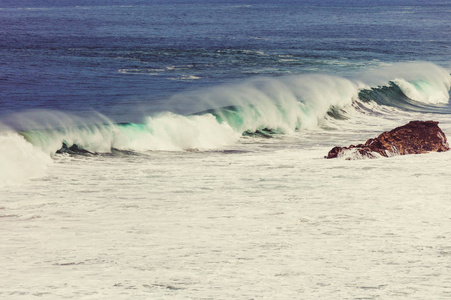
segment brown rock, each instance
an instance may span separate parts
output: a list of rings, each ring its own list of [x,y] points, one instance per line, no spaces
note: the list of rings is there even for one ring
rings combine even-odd
[[[332,158],[349,156],[349,160],[352,157],[361,157],[375,158],[380,155],[385,157],[397,155],[416,154],[431,152],[441,152],[449,150],[449,146],[445,135],[442,130],[438,127],[438,122],[432,121],[412,121],[407,124],[389,131],[384,132],[374,139],[369,139],[365,144],[353,145],[346,147],[334,147],[325,158]]]

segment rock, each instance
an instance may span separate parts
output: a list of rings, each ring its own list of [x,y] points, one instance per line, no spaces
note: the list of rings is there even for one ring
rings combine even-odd
[[[67,144],[68,143],[63,142],[62,145],[61,149],[57,150],[56,153],[59,154],[67,153],[70,154],[92,155],[95,154],[91,152],[82,148],[75,144],[69,147]]]
[[[416,154],[432,152],[442,152],[450,149],[444,132],[438,127],[438,122],[432,121],[412,121],[407,124],[396,128],[390,131],[383,132],[377,138],[369,139],[365,144],[353,145],[346,147],[335,147],[324,157],[328,159],[332,158],[343,157],[347,159],[370,158],[374,158],[382,156],[387,157],[397,155]]]

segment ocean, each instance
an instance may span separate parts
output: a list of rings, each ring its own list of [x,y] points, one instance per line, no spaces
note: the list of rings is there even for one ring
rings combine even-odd
[[[451,299],[451,199],[448,183],[451,179],[451,152],[374,158],[353,156],[325,159],[330,148],[360,143],[413,120],[433,120],[451,138],[451,2],[440,0],[343,1],[197,0],[56,1],[6,0],[0,1],[0,299]]]

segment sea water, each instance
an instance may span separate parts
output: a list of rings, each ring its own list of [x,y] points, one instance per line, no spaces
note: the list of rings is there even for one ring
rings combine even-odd
[[[2,1],[0,11],[0,296],[5,299],[314,299],[451,299],[451,215],[449,191],[451,152],[368,159],[323,159],[332,147],[360,143],[412,120],[436,120],[446,135],[451,136],[449,93],[451,82],[450,3],[441,1],[370,1],[348,2],[324,1],[124,1],[48,1],[38,4],[33,1]]]

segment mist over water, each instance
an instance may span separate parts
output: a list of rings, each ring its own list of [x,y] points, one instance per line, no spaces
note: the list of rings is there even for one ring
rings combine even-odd
[[[0,5],[0,224],[3,240],[1,244],[0,298],[147,299],[254,299],[355,299],[445,299],[450,296],[449,227],[448,191],[450,152],[363,160],[323,159],[332,147],[358,144],[412,120],[435,120],[449,138],[451,134],[450,108],[451,64],[449,30],[449,4],[439,1],[387,1],[348,3],[301,1],[252,1],[245,3],[126,0],[67,3],[63,2],[3,1]]]

